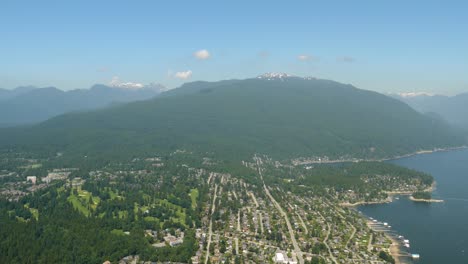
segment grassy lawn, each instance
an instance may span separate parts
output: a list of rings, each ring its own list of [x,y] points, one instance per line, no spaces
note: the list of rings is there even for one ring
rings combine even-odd
[[[37,221],[39,217],[39,214],[38,209],[33,208],[29,208],[30,211],[33,216]]]
[[[150,222],[159,222],[159,219],[154,217],[148,216],[144,217],[144,220]]]
[[[28,221],[23,218],[24,217],[15,216],[16,218],[19,222],[23,222],[25,223]]]
[[[118,214],[119,219],[123,219],[128,217],[128,212],[126,211],[119,211]]]
[[[197,201],[199,194],[199,193],[198,189],[194,188],[196,189],[191,189],[190,193],[191,201],[191,205],[194,210],[197,206]]]
[[[111,200],[118,199],[123,199],[125,198],[119,195],[112,190],[112,188],[108,187],[103,188],[106,190],[109,195],[111,199]]]
[[[73,207],[86,216],[89,216],[90,214],[90,212],[87,207],[83,206],[82,202],[80,200],[82,199],[72,194],[66,199],[71,203],[72,203]]]
[[[81,188],[76,189],[79,195],[77,195],[73,194],[73,191],[67,199],[74,207],[74,208],[78,210],[85,215],[88,216],[91,214],[90,209],[95,210],[100,202],[100,198],[92,195],[91,193],[85,190],[81,190]],[[92,202],[91,204],[90,202],[90,198]]]
[[[29,210],[34,218],[37,220],[38,220],[39,214],[38,209],[32,208],[29,207],[29,203],[28,203],[24,205],[24,208],[30,209]]]
[[[123,230],[119,229],[114,229],[110,232],[113,234],[117,235],[122,236],[126,235]]]

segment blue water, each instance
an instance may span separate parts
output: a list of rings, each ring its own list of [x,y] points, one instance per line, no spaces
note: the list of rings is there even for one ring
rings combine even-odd
[[[404,196],[390,204],[360,206],[359,210],[368,216],[390,224],[393,230],[409,239],[411,245],[410,252],[420,254],[421,258],[418,264],[438,264],[443,263],[468,264],[468,150],[457,150],[459,151],[441,152],[414,156],[392,161],[391,163],[426,172],[434,176],[437,183],[437,187],[432,196],[446,201],[442,203],[419,203],[411,201]]]

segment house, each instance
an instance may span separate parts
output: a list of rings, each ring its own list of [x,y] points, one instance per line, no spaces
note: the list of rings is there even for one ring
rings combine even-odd
[[[280,264],[284,263],[285,259],[283,253],[276,253],[274,259],[275,263],[282,263]]]
[[[33,183],[31,184],[36,184],[37,178],[36,176],[27,176],[27,177],[26,181],[29,182]]]

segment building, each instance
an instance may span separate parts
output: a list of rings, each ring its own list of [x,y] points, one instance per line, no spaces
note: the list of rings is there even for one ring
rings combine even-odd
[[[283,253],[277,253],[276,252],[275,257],[274,259],[275,263],[279,263],[283,264],[285,260]]]
[[[27,176],[27,177],[26,181],[29,182],[33,183],[31,184],[36,184],[37,178],[36,176]]]

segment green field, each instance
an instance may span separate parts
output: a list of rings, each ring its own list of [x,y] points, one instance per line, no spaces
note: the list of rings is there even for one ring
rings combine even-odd
[[[39,212],[38,209],[34,208],[30,208],[29,205],[29,203],[28,203],[23,206],[28,209],[29,209],[29,210],[35,219],[38,220],[39,216]]]
[[[123,230],[119,229],[113,229],[111,232],[112,234],[122,236],[126,235]]]
[[[194,210],[197,206],[197,201],[199,194],[199,193],[198,189],[194,188],[196,189],[191,189],[190,193],[191,201],[191,205]]]
[[[93,196],[90,192],[84,190],[78,189],[78,196],[72,193],[70,195],[67,199],[71,204],[72,202],[73,207],[86,216],[89,216],[91,213],[90,209],[91,210],[95,210],[97,206],[100,202],[100,198],[98,197]],[[91,204],[90,202],[90,197],[92,202]]]

